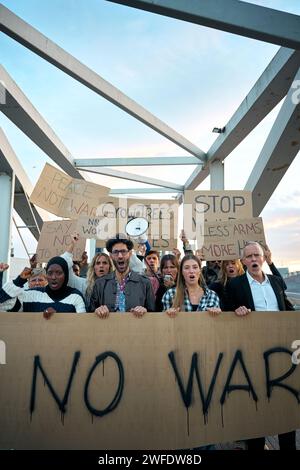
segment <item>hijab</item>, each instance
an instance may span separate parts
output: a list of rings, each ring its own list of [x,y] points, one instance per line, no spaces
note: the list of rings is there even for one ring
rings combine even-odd
[[[60,289],[56,290],[54,290],[50,289],[49,285],[46,286],[45,290],[50,298],[54,301],[60,301],[67,297],[71,292],[71,287],[67,286],[69,278],[69,271],[67,263],[62,257],[57,256],[50,259],[46,267],[46,273],[47,273],[50,266],[55,264],[59,265],[62,269],[64,273],[65,276],[63,284]]]

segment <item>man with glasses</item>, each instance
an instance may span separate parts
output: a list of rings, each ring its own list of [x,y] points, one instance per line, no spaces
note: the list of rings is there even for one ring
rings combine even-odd
[[[110,255],[116,271],[96,280],[94,288],[92,293],[89,311],[94,311],[101,318],[107,318],[110,312],[131,312],[137,317],[141,317],[148,311],[155,311],[155,300],[151,284],[147,277],[130,270],[129,262],[132,254],[133,242],[121,234],[117,234],[115,238],[109,239],[106,243],[106,248]]]
[[[265,258],[263,249],[259,243],[255,242],[248,242],[244,248],[242,262],[247,269],[246,273],[231,280],[228,286],[228,295],[230,306],[230,310],[235,311],[236,315],[241,316],[247,315],[252,311],[281,311],[294,310],[285,293],[285,285],[283,279],[277,276],[265,274],[262,269]],[[296,440],[295,431],[279,435],[280,450],[296,450]],[[253,439],[246,441],[248,445],[248,450],[264,450],[265,437]]]

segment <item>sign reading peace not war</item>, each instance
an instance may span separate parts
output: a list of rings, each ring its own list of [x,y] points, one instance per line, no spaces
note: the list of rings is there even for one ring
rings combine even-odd
[[[248,241],[255,241],[264,246],[266,245],[263,223],[262,218],[256,218],[239,220],[232,220],[225,222],[205,222],[199,229],[199,235],[204,241],[202,249],[205,260],[216,260],[214,259],[228,260],[237,259],[242,257],[242,251]]]
[[[95,216],[97,207],[101,198],[109,193],[110,188],[102,186],[79,179],[73,178],[54,167],[48,164],[46,164],[43,170],[30,198],[30,201],[40,207],[58,216],[67,218],[76,219],[81,215],[91,216]]]
[[[201,445],[284,433],[300,427],[300,405],[299,400],[300,378],[300,346],[295,340],[300,338],[300,318],[298,312],[253,312],[246,318],[238,318],[232,313],[225,313],[214,319],[205,312],[199,314],[182,312],[173,320],[162,314],[147,314],[139,321],[130,314],[111,314],[108,320],[102,321],[92,314],[57,314],[47,323],[39,313],[11,313],[0,313],[0,335],[7,348],[7,364],[0,367],[0,449],[190,449]]]
[[[37,256],[38,262],[46,262],[51,258],[55,256],[59,256],[66,251],[72,240],[72,235],[76,230],[77,221],[73,220],[58,220],[60,221],[44,222],[43,224],[37,248]],[[85,249],[86,241],[85,239],[80,239],[74,248],[73,259],[77,260],[81,259],[82,254]]]
[[[196,224],[196,214],[203,214],[205,221],[236,219],[244,219],[253,217],[252,200],[252,193],[248,191],[240,191],[236,190],[232,191],[219,191],[215,190],[205,191],[196,191],[188,190],[184,192],[184,205],[192,205],[191,210],[191,214]]]
[[[78,220],[77,230],[80,236],[86,238],[94,238],[98,239],[97,245],[104,247],[107,239],[114,237],[116,233],[126,233],[125,227],[129,219],[133,217],[143,217],[147,219],[149,224],[147,235],[153,249],[171,250],[177,246],[178,222],[178,202],[171,200],[143,200],[108,197],[103,197],[98,208],[96,217],[91,217],[81,216]]]

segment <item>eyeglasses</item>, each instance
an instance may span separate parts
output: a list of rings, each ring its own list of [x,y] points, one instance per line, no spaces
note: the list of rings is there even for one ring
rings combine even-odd
[[[120,253],[123,257],[124,256],[128,253],[129,253],[129,250],[122,249],[120,250],[113,250],[111,254],[113,255],[111,256],[118,256]]]

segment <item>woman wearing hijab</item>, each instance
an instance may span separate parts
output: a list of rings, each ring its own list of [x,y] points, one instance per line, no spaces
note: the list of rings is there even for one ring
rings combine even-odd
[[[23,289],[32,270],[26,267],[21,274],[13,281],[6,283],[0,291],[0,306],[2,310],[6,310],[6,306],[12,298],[18,297],[21,304],[21,311],[26,312],[44,312],[45,318],[49,318],[55,312],[59,312],[82,313],[86,311],[84,301],[81,293],[75,289],[68,286],[68,277],[69,275],[67,262],[62,257],[55,257],[48,261],[46,269],[46,274],[48,285],[44,287],[33,288],[28,290]]]

